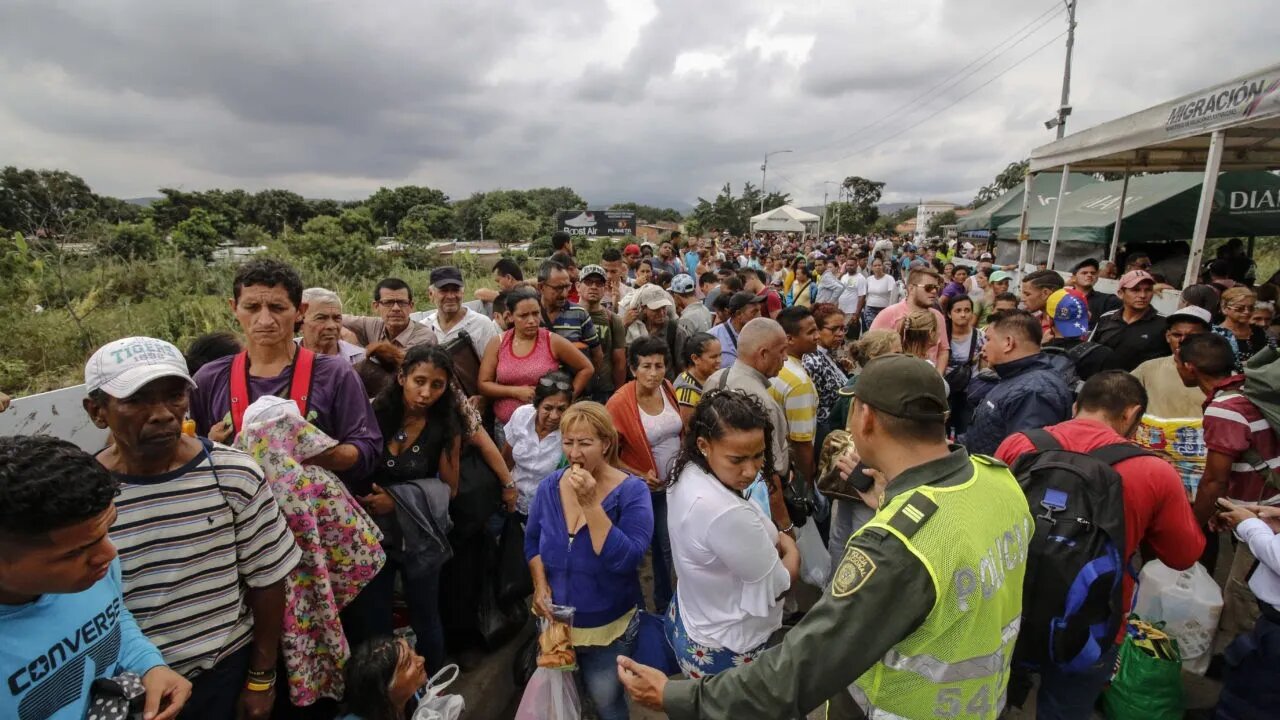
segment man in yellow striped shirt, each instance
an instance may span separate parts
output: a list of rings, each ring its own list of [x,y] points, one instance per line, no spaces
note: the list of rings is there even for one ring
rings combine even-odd
[[[784,408],[788,424],[787,435],[795,472],[801,475],[806,483],[812,482],[815,466],[815,453],[814,442],[816,434],[818,399],[815,385],[802,364],[804,354],[816,351],[820,331],[809,307],[793,306],[782,311],[777,318],[787,336],[787,358],[780,372],[771,382],[770,394]]]

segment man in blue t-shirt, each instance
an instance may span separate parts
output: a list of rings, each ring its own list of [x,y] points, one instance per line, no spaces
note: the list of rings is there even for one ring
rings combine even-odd
[[[144,720],[170,720],[177,716],[191,693],[191,683],[165,665],[160,652],[141,632],[123,601],[120,564],[107,532],[116,516],[113,500],[117,488],[109,473],[91,456],[70,443],[47,436],[0,436],[0,639],[0,672],[5,686],[0,693],[0,717],[9,720],[78,720],[89,716],[94,681],[130,673],[139,677],[145,692]]]

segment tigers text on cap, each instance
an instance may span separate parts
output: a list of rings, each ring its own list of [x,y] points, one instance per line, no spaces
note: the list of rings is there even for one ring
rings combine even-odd
[[[452,285],[462,288],[463,284],[463,277],[459,268],[452,266],[441,266],[432,270],[430,274],[430,281],[431,287],[438,289]]]
[[[863,370],[853,391],[856,398],[877,410],[899,417],[910,419],[943,422],[947,417],[949,406],[946,388],[941,376],[933,366],[924,360],[904,354],[887,354],[870,361]]]
[[[584,280],[590,276],[595,275],[607,281],[607,273],[601,266],[594,264],[590,264],[580,269],[579,279]]]
[[[693,278],[687,274],[682,273],[674,276],[671,281],[670,286],[670,291],[674,294],[686,295],[694,293],[695,285]]]
[[[85,365],[85,385],[88,392],[100,390],[113,397],[121,399],[130,397],[154,380],[167,377],[180,377],[194,388],[183,354],[172,344],[162,340],[146,337],[130,337],[108,343],[95,352]]]

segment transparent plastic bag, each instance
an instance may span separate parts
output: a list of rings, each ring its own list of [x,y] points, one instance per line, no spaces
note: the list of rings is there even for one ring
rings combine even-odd
[[[526,687],[515,716],[515,720],[581,720],[581,707],[574,675],[571,671],[540,667],[535,672]]]
[[[1144,566],[1140,574],[1135,612],[1145,618],[1164,623],[1164,630],[1178,641],[1182,656],[1182,670],[1201,675],[1205,673],[1211,658],[1214,639],[1223,607],[1223,594],[1207,571],[1198,563],[1185,571],[1173,570],[1158,560],[1153,560]]]
[[[824,588],[829,578],[831,567],[831,556],[814,523],[808,523],[799,529],[797,541],[801,560],[801,580],[819,589]]]
[[[458,665],[452,664],[446,666],[429,679],[428,683],[418,694],[419,703],[412,720],[460,720],[465,709],[465,701],[461,695],[447,695],[443,692],[457,680],[460,671]]]
[[[552,605],[552,619],[538,617],[539,637],[539,653],[537,663],[539,669],[576,670],[576,654],[572,641],[572,633],[573,621],[576,609],[570,606]]]

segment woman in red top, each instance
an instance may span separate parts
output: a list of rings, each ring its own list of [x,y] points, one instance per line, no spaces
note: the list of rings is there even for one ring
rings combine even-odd
[[[654,515],[654,531],[652,539],[655,607],[660,614],[665,613],[673,592],[672,563],[666,516],[666,490],[669,474],[679,451],[684,428],[673,386],[665,377],[670,355],[666,342],[659,337],[646,336],[634,340],[628,350],[629,367],[635,378],[617,391],[606,406],[618,432],[621,467],[644,479],[650,488]]]
[[[587,357],[567,340],[541,326],[542,316],[540,300],[531,288],[511,292],[507,300],[512,318],[512,327],[500,336],[492,339],[486,348],[479,372],[479,389],[482,395],[495,401],[494,410],[499,423],[506,424],[517,407],[532,402],[535,386],[540,378],[565,366],[573,373],[573,391],[575,397],[580,396],[592,377],[594,369]]]

